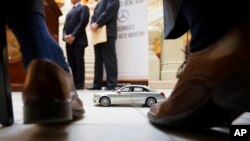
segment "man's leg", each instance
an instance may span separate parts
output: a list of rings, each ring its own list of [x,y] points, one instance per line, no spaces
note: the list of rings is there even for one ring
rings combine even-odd
[[[67,43],[66,48],[67,59],[71,68],[72,73],[74,81],[74,84],[76,84],[76,66],[74,52],[74,46],[70,45],[68,45]]]
[[[46,26],[44,17],[39,12],[35,12],[31,10],[24,9],[24,11],[17,11],[11,12],[12,14],[8,15],[7,20],[9,26],[15,34],[21,46],[21,50],[25,67],[28,67],[27,72],[27,76],[25,81],[22,95],[24,104],[24,123],[36,123],[40,124],[49,123],[60,122],[70,120],[74,117],[80,118],[84,112],[83,106],[81,101],[76,93],[69,67],[63,55],[63,53],[60,47],[50,35]]]
[[[102,46],[103,48],[103,43],[99,44],[94,46],[95,58],[94,73],[94,82],[93,86],[94,90],[95,88],[97,89],[101,89],[102,85],[103,71],[103,58],[101,50]]]
[[[13,124],[14,121],[12,104],[11,93],[9,77],[8,72],[8,59],[6,42],[5,23],[4,17],[1,14],[0,17],[0,124],[5,125],[9,125]]]
[[[76,89],[82,89],[84,88],[85,70],[84,54],[85,48],[82,46],[75,46],[74,51],[74,57],[76,65],[76,81],[75,86],[76,84]]]
[[[107,43],[104,44],[106,45],[101,48],[102,52],[102,54],[106,71],[107,75],[107,89],[115,89],[115,88],[117,85],[118,70],[117,63],[116,51],[115,44],[116,39],[112,38],[109,38]]]
[[[41,59],[47,59],[51,60],[55,62],[68,72],[69,72],[69,67],[64,57],[62,50],[58,44],[49,33],[44,17],[39,13],[35,12],[31,11],[33,12],[27,13],[29,15],[25,15],[23,19],[18,17],[13,17],[8,19],[8,24],[9,26],[15,34],[20,44],[21,48],[22,55],[25,68],[27,68],[27,67],[31,61],[31,60],[40,58]],[[21,15],[16,15],[19,16]]]
[[[250,53],[250,44],[248,40],[248,35],[250,31],[249,22],[238,25],[213,44],[197,52],[191,53],[188,58],[186,66],[175,87],[170,97],[162,103],[158,104],[152,105],[148,116],[151,121],[160,124],[184,128],[208,128],[218,126],[227,126],[231,125],[232,121],[246,110],[249,110],[249,98],[249,88],[250,86],[247,80],[249,80],[249,76]]]

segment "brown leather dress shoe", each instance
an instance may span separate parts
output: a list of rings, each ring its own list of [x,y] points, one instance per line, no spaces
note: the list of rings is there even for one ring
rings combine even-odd
[[[38,59],[32,61],[28,67],[27,74],[22,95],[24,105],[23,109],[24,113],[24,124],[31,123],[36,123],[40,124],[61,122],[71,120],[75,117],[81,117],[84,112],[82,101],[79,98],[75,90],[74,84],[73,82],[72,75],[63,70],[60,66],[50,61],[42,59]]]
[[[170,97],[162,103],[153,105],[148,114],[149,120],[154,123],[178,127],[202,127],[225,126],[230,125],[232,121],[242,113],[242,110],[225,107],[222,107],[218,100],[216,104],[212,98],[215,94],[214,89],[218,87],[221,82],[235,73],[241,75],[240,72],[242,72],[241,68],[249,68],[250,60],[250,44],[249,39],[250,27],[250,23],[245,23],[238,26],[228,33],[218,41],[204,50],[195,53],[191,53],[188,58],[186,66]],[[250,87],[249,82],[244,88]],[[243,83],[248,83],[244,81],[238,80]],[[232,84],[233,89],[237,89]],[[250,77],[245,79],[250,80]],[[245,69],[246,71],[250,69]]]

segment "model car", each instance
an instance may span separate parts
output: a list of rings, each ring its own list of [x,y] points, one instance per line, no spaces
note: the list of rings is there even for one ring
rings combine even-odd
[[[129,85],[122,87],[114,91],[109,91],[97,93],[94,94],[94,98],[93,99],[94,103],[99,104],[106,107],[112,104],[142,104],[143,106],[147,106],[149,107],[154,104],[158,102],[162,102],[165,98],[165,96],[163,92],[160,92],[153,90],[146,86],[142,85]]]

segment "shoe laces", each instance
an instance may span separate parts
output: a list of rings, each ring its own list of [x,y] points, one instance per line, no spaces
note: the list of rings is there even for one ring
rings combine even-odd
[[[185,68],[189,54],[189,52],[187,48],[186,49],[182,49],[183,53],[184,51],[185,56],[185,60],[184,61],[180,66],[177,71],[176,77],[179,79],[181,76]]]

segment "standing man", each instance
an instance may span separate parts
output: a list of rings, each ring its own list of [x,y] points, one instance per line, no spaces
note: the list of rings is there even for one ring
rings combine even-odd
[[[116,88],[117,84],[117,78],[118,74],[117,61],[115,44],[117,37],[117,19],[118,11],[120,4],[119,5],[119,0],[100,0],[95,9],[94,8],[94,13],[91,19],[91,23],[90,27],[93,32],[95,32],[98,28],[103,26],[104,25],[108,26],[107,27],[107,42],[103,43],[100,43],[94,46],[95,58],[95,60],[94,83],[92,88],[88,88],[91,90],[100,90],[102,86],[103,70],[103,64],[104,64],[107,76],[107,82],[106,86],[108,90],[113,90]]]
[[[66,16],[66,19],[65,24],[63,30],[63,40],[66,41],[66,48],[67,58],[69,63],[72,70],[75,85],[76,89],[84,89],[85,75],[85,68],[84,55],[85,47],[89,46],[88,45],[88,42],[86,33],[85,29],[88,23],[89,19],[89,8],[86,6],[81,5],[80,0],[71,0],[73,7]]]

